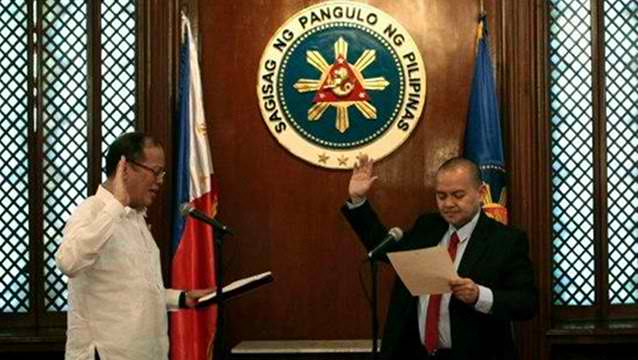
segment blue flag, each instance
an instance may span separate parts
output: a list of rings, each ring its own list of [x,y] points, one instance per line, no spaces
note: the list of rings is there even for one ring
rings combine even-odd
[[[484,211],[490,216],[504,223],[508,221],[506,205],[507,200],[505,182],[506,173],[505,168],[500,123],[500,116],[488,39],[487,22],[486,17],[482,16],[479,23],[477,43],[477,53],[471,90],[468,116],[464,144],[464,156],[478,164],[483,181],[487,186],[488,191],[483,200]]]

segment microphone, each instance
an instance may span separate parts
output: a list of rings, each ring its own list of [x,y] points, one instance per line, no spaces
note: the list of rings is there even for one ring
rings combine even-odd
[[[208,216],[202,212],[196,209],[189,203],[185,202],[186,203],[181,204],[179,208],[180,213],[184,216],[190,216],[194,218],[210,225],[216,230],[233,235],[233,231],[221,222],[213,218]]]
[[[377,258],[381,255],[385,253],[390,246],[398,242],[403,236],[403,231],[397,227],[392,227],[388,232],[388,233],[381,243],[368,253],[368,258],[372,260]]]

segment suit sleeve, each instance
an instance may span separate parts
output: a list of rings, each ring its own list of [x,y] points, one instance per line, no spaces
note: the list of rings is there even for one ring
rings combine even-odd
[[[355,208],[351,209],[345,204],[341,209],[342,213],[353,229],[361,241],[365,248],[369,251],[379,244],[387,232],[386,228],[380,220],[368,200],[366,202]],[[385,255],[382,260],[387,261]]]
[[[386,237],[388,230],[381,221],[367,199],[366,202],[354,208],[350,208],[345,204],[341,209],[342,213],[353,229],[361,241],[365,248],[369,251],[373,249]],[[419,248],[418,239],[423,237],[422,235],[433,226],[431,221],[427,220],[427,215],[420,216],[410,229],[404,233],[401,241],[394,242],[387,250],[387,253],[395,251],[408,250]],[[389,259],[385,255],[379,259],[389,263]]]
[[[515,231],[514,240],[507,258],[506,264],[502,270],[502,280],[497,288],[492,289],[494,296],[494,304],[492,310],[492,314],[497,318],[504,320],[530,320],[534,315],[538,305],[538,295],[534,280],[534,272],[533,267],[528,255],[529,246],[527,237],[523,232]]]

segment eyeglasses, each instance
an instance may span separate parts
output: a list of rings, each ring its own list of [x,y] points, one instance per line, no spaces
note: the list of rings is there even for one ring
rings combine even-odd
[[[128,162],[132,163],[146,170],[151,172],[155,176],[157,180],[162,180],[166,174],[166,170],[156,170],[150,167],[133,160],[128,160]]]

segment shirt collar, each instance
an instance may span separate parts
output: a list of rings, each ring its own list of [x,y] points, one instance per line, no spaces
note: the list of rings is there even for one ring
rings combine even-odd
[[[459,242],[463,242],[469,239],[474,230],[476,226],[481,213],[480,209],[469,222],[457,230],[453,225],[450,224],[448,230],[448,236],[451,236],[456,231],[459,238]]]
[[[110,201],[118,201],[110,191],[103,186],[99,184],[95,197],[105,202]],[[127,216],[132,213],[138,214],[144,217],[148,216],[147,215],[147,208],[140,210],[136,210],[127,206],[124,209]]]

